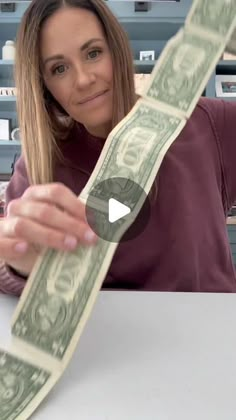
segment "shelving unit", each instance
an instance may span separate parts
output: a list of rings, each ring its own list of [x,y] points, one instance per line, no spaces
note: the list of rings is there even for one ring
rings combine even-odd
[[[155,62],[151,61],[139,61],[139,52],[144,50],[154,50],[157,60],[166,43],[179,29],[183,24],[192,2],[192,0],[185,0],[169,2],[149,2],[149,10],[146,12],[135,12],[134,7],[134,1],[108,0],[107,3],[111,10],[116,16],[124,28],[128,35],[133,53],[134,61],[134,66],[137,73],[151,73]],[[7,39],[15,39],[17,34],[17,30],[23,14],[31,2],[30,0],[25,0],[16,4],[16,9],[14,13],[4,13],[0,12],[0,54],[3,46]],[[15,144],[15,141],[4,142],[0,140],[0,173],[10,171],[12,161],[17,149],[20,154],[20,143]],[[212,75],[203,94],[209,97],[215,97],[215,74],[236,74],[236,61],[220,61]],[[0,118],[7,118],[11,119],[12,129],[18,126],[16,108],[16,97],[0,97]],[[13,76],[14,62],[2,60],[0,55],[0,87],[14,87]],[[12,147],[12,154],[10,151]]]
[[[4,140],[0,139],[0,146],[10,147],[17,146],[15,147],[20,147],[19,141],[9,140]]]
[[[156,59],[155,62],[149,60],[145,61],[139,60],[134,60],[134,66],[137,74],[138,73],[149,74],[151,73],[156,62]]]
[[[6,41],[7,40],[12,40],[16,39],[17,31],[22,16],[31,1],[23,1],[20,3],[16,3],[16,9],[14,13],[4,13],[0,12],[0,87],[14,87],[13,75],[14,63],[13,61],[2,60],[2,48]],[[0,168],[1,178],[5,177],[7,178],[12,171],[12,164],[16,155],[20,155],[21,148],[20,142],[8,140],[10,141],[0,140]],[[16,96],[5,96],[0,98],[0,118],[7,118],[11,120],[11,128],[13,129],[18,126],[16,107]]]
[[[16,97],[14,96],[2,96],[0,102],[2,102],[3,106],[5,106],[5,103],[14,103],[14,105],[16,101]]]
[[[209,97],[216,97],[215,90],[215,76],[218,75],[236,75],[236,61],[232,60],[221,60],[217,65],[210,80],[209,80],[208,84],[206,88],[206,96]],[[228,101],[235,101],[236,99],[236,98],[233,98],[227,97],[227,102]],[[225,99],[226,99],[226,98],[222,98]]]

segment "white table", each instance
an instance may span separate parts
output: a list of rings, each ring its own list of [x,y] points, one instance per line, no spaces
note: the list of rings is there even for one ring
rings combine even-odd
[[[62,378],[33,416],[37,420],[55,419],[60,420],[198,420],[236,420],[236,295],[217,294],[115,292],[101,292],[90,319],[87,324],[71,363]],[[0,295],[0,344],[6,343],[9,333],[11,315],[17,302],[15,298]]]

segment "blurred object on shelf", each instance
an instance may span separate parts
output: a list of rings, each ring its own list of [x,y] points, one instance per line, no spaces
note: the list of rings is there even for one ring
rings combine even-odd
[[[223,56],[223,60],[232,60],[236,61],[236,54],[232,54],[227,52],[224,52]]]
[[[5,2],[6,1],[1,0],[0,5],[0,10],[2,13],[5,12],[10,13],[15,12],[16,5],[15,3],[17,2],[9,2],[9,0]]]
[[[227,225],[236,225],[236,216],[228,216],[227,221]]]
[[[16,96],[16,87],[0,87],[0,96]]]
[[[0,218],[3,218],[4,216],[4,204],[5,206],[4,200],[3,202],[0,198]]]
[[[153,50],[149,51],[140,51],[139,55],[139,59],[142,61],[154,61],[155,59],[155,51]]]
[[[12,40],[7,40],[5,44],[2,49],[2,59],[5,60],[15,60],[15,53],[16,49],[15,46],[15,42]]]
[[[10,119],[4,118],[0,118],[0,141],[3,140],[10,140],[11,124],[11,123]]]
[[[150,78],[150,74],[147,74],[139,73],[134,75],[135,86],[135,90],[137,94],[141,95],[143,87],[144,87],[145,83]]]
[[[236,205],[234,205],[231,209],[228,214],[228,216],[236,216]]]
[[[8,183],[9,182],[1,182],[0,180],[0,217],[1,219],[4,215],[5,198],[5,193]]]
[[[0,181],[0,200],[3,200],[5,196],[5,192],[8,184],[10,182],[6,181]]]
[[[11,133],[11,139],[14,141],[20,141],[20,130],[17,126],[17,128],[14,128]]]
[[[11,177],[11,173],[0,173],[0,182],[9,182],[9,181]]]
[[[232,207],[228,213],[227,222],[227,224],[236,224],[236,202],[234,206],[232,206]]]
[[[236,100],[236,75],[230,75],[227,74],[223,75],[216,75],[215,80],[215,87],[216,97],[223,97],[230,98],[228,97],[235,98]]]

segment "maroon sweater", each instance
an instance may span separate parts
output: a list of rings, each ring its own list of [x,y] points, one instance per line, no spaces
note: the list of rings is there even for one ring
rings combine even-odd
[[[227,212],[236,200],[236,103],[202,98],[182,132],[170,148],[163,161],[158,176],[158,195],[156,201],[152,203],[150,220],[142,234],[130,241],[119,244],[103,284],[103,288],[167,291],[236,292],[236,277],[227,233],[226,222]],[[83,128],[77,125],[70,135],[63,147],[63,154],[70,160],[68,165],[59,164],[56,171],[55,181],[64,182],[77,196],[86,184],[101,152],[103,144],[101,139],[92,136]],[[6,195],[7,205],[12,198],[20,197],[28,186],[28,182],[23,159],[19,158]],[[19,294],[22,290],[26,281],[14,275],[3,262],[0,268],[0,291]]]

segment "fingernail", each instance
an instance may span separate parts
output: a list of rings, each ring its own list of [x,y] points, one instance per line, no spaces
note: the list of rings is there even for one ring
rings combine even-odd
[[[78,244],[77,240],[74,236],[68,235],[65,237],[64,244],[68,249],[72,249],[76,248],[77,244]]]
[[[88,242],[93,242],[96,236],[92,230],[88,230],[85,232],[84,239]]]
[[[25,253],[28,247],[28,244],[25,242],[20,242],[16,244],[14,249],[15,249],[16,252],[21,253]]]

